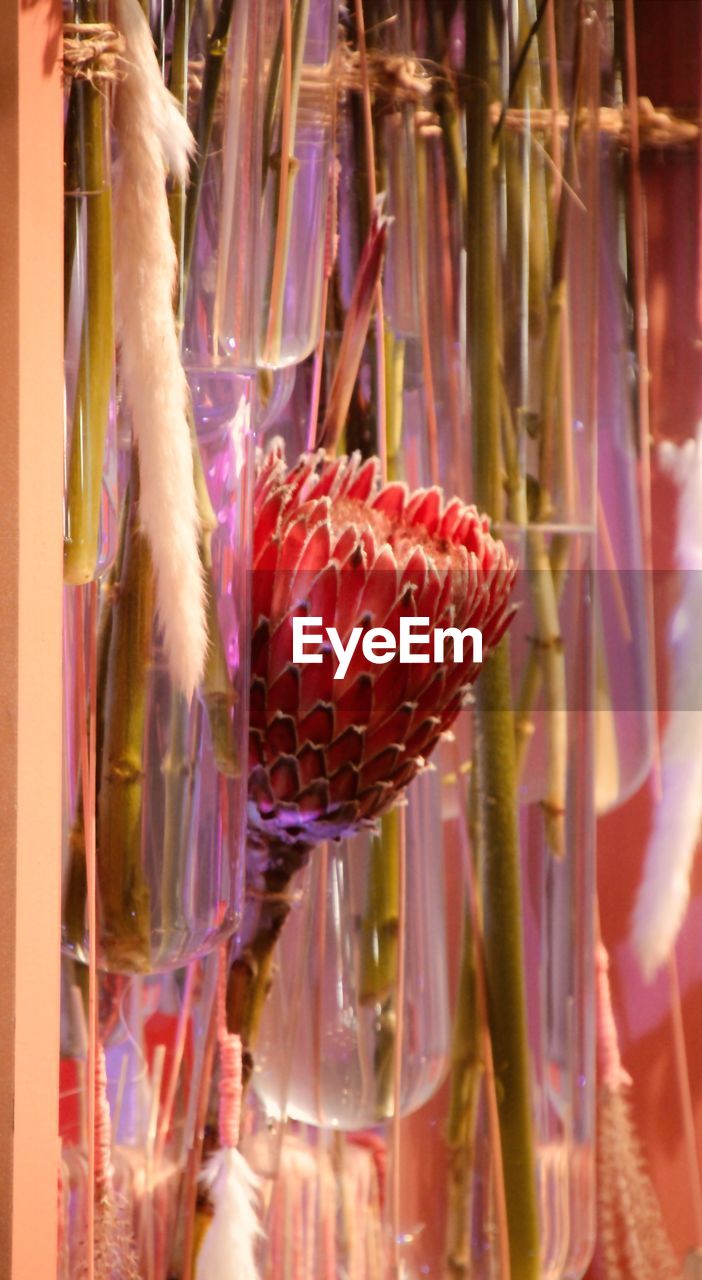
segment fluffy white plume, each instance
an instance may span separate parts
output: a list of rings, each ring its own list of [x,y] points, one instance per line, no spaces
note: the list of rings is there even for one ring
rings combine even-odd
[[[671,954],[689,901],[690,874],[702,822],[702,632],[702,423],[695,438],[678,447],[668,442],[660,448],[660,460],[680,486],[677,520],[676,561],[681,572],[680,597],[672,617],[669,634],[670,675],[669,686],[670,715],[662,744],[661,773],[661,798],[656,810],[645,860],[644,873],[632,919],[632,940],[645,975],[650,979]]]
[[[117,23],[125,42],[125,72],[116,93],[115,124],[119,149],[114,182],[115,301],[124,397],[130,409],[140,466],[140,521],[151,551],[155,571],[157,604],[172,679],[189,699],[202,676],[207,646],[204,585],[198,551],[199,523],[187,413],[188,389],[180,358],[173,308],[176,256],[171,234],[165,181],[168,166],[178,177],[185,177],[194,142],[176,102],[163,84],[147,22],[137,0],[116,0]]]
[[[198,1253],[195,1280],[259,1280],[255,1257],[256,1244],[262,1233],[258,1215],[260,1192],[260,1180],[253,1172],[243,1155],[237,1149],[224,1147],[211,1156],[201,1176],[204,1183],[208,1188],[215,1207],[214,1215]]]

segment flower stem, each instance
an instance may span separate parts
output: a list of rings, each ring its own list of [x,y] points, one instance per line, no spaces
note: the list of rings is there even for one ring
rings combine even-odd
[[[64,577],[69,585],[85,584],[94,577],[98,559],[104,452],[110,405],[114,352],[112,244],[112,212],[107,135],[109,101],[101,87],[85,79],[73,84],[68,121],[67,154],[71,161],[66,170],[69,183],[77,178],[76,211],[68,220],[65,252],[72,267],[77,237],[77,201],[85,201],[85,284],[79,362],[72,419],[65,500]],[[96,21],[98,11],[97,0],[86,0],[79,13],[79,21]]]
[[[477,685],[478,748],[481,768],[480,820],[485,842],[482,873],[488,1018],[500,1098],[499,1114],[513,1280],[539,1280],[539,1237],[528,1057],[519,844],[516,811],[516,774],[508,644],[505,639],[486,662]],[[504,514],[501,437],[501,399],[496,298],[496,247],[490,118],[491,0],[478,0],[472,7],[467,55],[468,294],[470,323],[475,499],[499,526]]]
[[[247,1086],[253,1070],[253,1050],[264,1006],[271,987],[275,947],[292,905],[291,884],[296,874],[306,863],[310,852],[308,846],[272,848],[262,874],[260,891],[253,892],[252,885],[257,876],[247,876],[251,910],[255,913],[255,922],[244,945],[238,952],[230,967],[227,986],[227,1022],[229,1031],[241,1037],[243,1046],[242,1083]]]
[[[150,912],[149,891],[142,867],[142,823],[144,764],[144,735],[153,624],[153,573],[147,545],[138,524],[138,467],[133,454],[124,560],[114,601],[105,696],[104,733],[98,811],[97,866],[101,908],[101,942],[108,968],[146,973],[150,968]]]

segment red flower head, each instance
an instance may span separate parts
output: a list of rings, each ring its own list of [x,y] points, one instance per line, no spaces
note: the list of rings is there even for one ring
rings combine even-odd
[[[282,447],[276,442],[265,455],[256,484],[254,512],[253,636],[250,724],[249,835],[252,844],[283,855],[350,832],[380,816],[410,782],[457,715],[479,670],[468,642],[461,661],[451,661],[452,643],[447,641],[448,660],[434,662],[433,636],[437,628],[480,629],[484,656],[502,637],[514,611],[509,602],[516,569],[504,545],[491,537],[487,518],[455,498],[445,505],[438,487],[410,493],[401,482],[380,486],[378,459],[361,462],[358,455],[329,459],[322,451],[304,456],[287,472]],[[428,663],[402,664],[397,655],[381,666],[369,662],[358,642],[344,679],[334,679],[338,661],[324,629],[333,626],[345,646],[353,627],[385,627],[396,637],[402,617],[428,618]],[[293,618],[321,618],[325,642],[317,647],[323,662],[293,663]]]

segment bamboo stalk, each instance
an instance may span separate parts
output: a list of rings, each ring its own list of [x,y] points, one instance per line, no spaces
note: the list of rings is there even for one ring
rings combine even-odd
[[[69,834],[69,871],[63,907],[63,921],[66,938],[78,952],[84,950],[86,924],[86,844],[83,787],[79,780],[75,812]],[[115,587],[121,575],[126,535],[126,511],[128,504],[125,499],[121,521],[117,555],[111,569],[101,602],[97,641],[96,714],[96,761],[101,762],[104,728],[104,706]],[[96,785],[99,789],[99,766],[96,770]]]
[[[71,96],[73,107],[68,116],[69,137],[66,146],[71,162],[67,171],[68,180],[79,179],[75,198],[85,202],[85,285],[79,362],[72,421],[66,481],[64,555],[64,580],[71,585],[85,584],[94,577],[98,559],[104,454],[111,398],[114,350],[112,243],[112,208],[108,153],[106,148],[109,101],[101,87],[88,80],[74,81]],[[78,209],[68,221],[66,245],[68,279],[64,289],[69,289],[78,230]],[[79,11],[79,20],[87,23],[98,18],[98,0],[85,0]]]
[[[183,277],[186,284],[189,279],[198,213],[206,164],[208,158],[214,122],[215,109],[229,38],[233,13],[236,0],[222,0],[208,41],[195,134],[197,149],[191,163],[190,176],[186,199],[183,240]]]
[[[475,1132],[481,1075],[483,1070],[477,1020],[475,959],[469,913],[466,907],[464,918],[463,935],[451,1053],[450,1089],[446,1135],[449,1157],[446,1252],[446,1271],[451,1280],[463,1280],[470,1275],[471,1238],[470,1233],[472,1176],[475,1153]]]
[[[133,456],[129,498],[130,502],[122,574],[116,592],[110,642],[105,700],[103,749],[98,811],[98,873],[101,907],[102,945],[108,967],[135,972],[147,972],[150,968],[150,912],[149,891],[142,865],[142,816],[144,769],[144,735],[153,622],[153,572],[146,542],[138,525],[138,466]]]
[[[406,942],[407,874],[406,807],[402,805],[395,810],[398,821],[397,841],[398,845],[398,880],[397,951],[392,1050],[392,1100],[391,1155],[390,1223],[392,1232],[391,1253],[391,1274],[398,1280],[403,1280],[405,1273],[402,1259],[401,1202],[402,1175],[401,1160],[402,1076],[404,1033],[404,1004],[406,980]]]
[[[468,910],[475,962],[475,997],[478,1035],[480,1040],[488,1127],[492,1157],[495,1214],[497,1233],[500,1280],[510,1280],[511,1270],[504,1173],[500,1137],[498,1099],[492,1043],[488,1023],[484,949],[484,930],[475,868],[464,817],[462,812],[459,817],[461,841],[466,882]],[[478,819],[476,823],[475,842],[479,859],[483,861],[483,834],[480,824],[480,803],[478,803]],[[481,781],[480,761],[472,776],[479,800]]]
[[[268,294],[268,311],[264,355],[264,363],[273,365],[279,359],[283,318],[284,290],[292,216],[295,176],[299,165],[294,155],[296,123],[303,54],[309,16],[310,0],[296,0],[294,19],[290,0],[283,0],[283,22],[282,99],[280,148],[275,175],[275,230],[270,282]]]
[[[193,14],[190,0],[176,0],[175,7],[174,28],[170,67],[170,91],[181,106],[183,116],[187,115],[189,62],[188,58],[190,30]],[[178,268],[175,308],[178,324],[182,327],[185,302],[185,278],[184,274],[186,191],[183,183],[174,181],[169,197],[172,236],[176,248]]]
[[[486,840],[482,872],[488,1017],[500,1100],[500,1128],[505,1177],[511,1269],[514,1280],[539,1280],[539,1236],[529,1078],[519,848],[516,814],[516,783],[514,733],[507,640],[503,641],[485,664],[477,688],[478,749],[483,782],[479,815]],[[468,293],[471,328],[471,379],[473,396],[475,497],[478,503],[499,526],[505,509],[502,485],[500,384],[495,269],[496,258],[490,117],[490,46],[491,6],[488,0],[479,0],[471,9],[471,28],[467,45],[467,161],[469,190],[468,213]]]
[[[366,906],[361,923],[360,948],[359,997],[361,1005],[376,1007],[375,1029],[374,1080],[378,1120],[393,1115],[393,1057],[396,1038],[399,942],[399,922],[401,907],[401,875],[400,812],[396,807],[381,819],[380,833],[372,837],[370,847]]]
[[[470,1275],[472,1199],[476,1130],[481,1082],[484,1070],[483,1052],[484,1042],[480,1034],[477,991],[476,955],[471,906],[465,901],[461,950],[451,1052],[450,1090],[446,1129],[446,1140],[449,1152],[449,1170],[445,1267],[447,1280],[463,1280]],[[477,807],[479,759],[474,755],[469,794],[470,847],[465,856],[481,860],[476,856],[479,845]],[[457,784],[461,776],[460,765],[452,777]],[[459,804],[463,798],[459,790]]]

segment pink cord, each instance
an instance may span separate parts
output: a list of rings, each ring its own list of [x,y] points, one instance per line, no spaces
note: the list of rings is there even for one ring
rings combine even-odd
[[[347,1136],[347,1141],[355,1146],[366,1149],[371,1155],[375,1169],[377,1182],[379,1203],[382,1209],[385,1202],[388,1157],[387,1144],[384,1138],[371,1130],[364,1130],[351,1133]]]
[[[97,583],[93,582],[85,589],[88,594],[88,650],[86,663],[86,614],[83,588],[76,593],[75,651],[76,661],[76,710],[80,727],[80,762],[84,828],[86,875],[86,919],[88,934],[88,1018],[87,1089],[88,1101],[87,1156],[88,1170],[86,1258],[87,1280],[95,1280],[96,1132],[95,1106],[98,1076],[97,1056],[99,1051],[98,1020],[96,847],[95,812],[96,777],[97,601]]]
[[[293,1280],[305,1280],[304,1257],[303,1193],[304,1181],[300,1176],[292,1184],[291,1190],[293,1197],[293,1239],[292,1243],[293,1275]]]
[[[59,1276],[63,1276],[63,1259],[66,1236],[66,1210],[64,1186],[64,1169],[63,1160],[60,1155],[58,1164],[57,1175],[58,1211],[57,1252],[59,1263]]]
[[[236,1148],[239,1140],[241,1110],[241,1069],[242,1057],[240,1036],[232,1034],[227,1034],[219,1040],[220,1064],[219,1103],[219,1131],[221,1144],[226,1147]]]
[[[239,1035],[229,1033],[227,1029],[226,1010],[227,944],[221,950],[217,1000],[217,1029],[220,1057],[219,1104],[219,1132],[221,1145],[230,1148],[236,1148],[239,1142],[242,1098],[242,1045]]]
[[[596,948],[597,998],[597,1049],[598,1071],[601,1083],[611,1090],[616,1091],[631,1080],[622,1063],[616,1026],[613,1011],[609,971],[609,956],[601,940]]]
[[[95,1079],[95,1177],[96,1193],[98,1200],[107,1196],[111,1188],[113,1173],[111,1158],[111,1121],[109,1105],[107,1098],[107,1082],[105,1052],[102,1044],[98,1043],[96,1050]]]
[[[335,1280],[336,1274],[336,1209],[332,1177],[325,1174],[323,1185],[320,1189],[320,1194],[323,1195],[322,1214],[324,1251],[324,1265],[323,1280]]]

